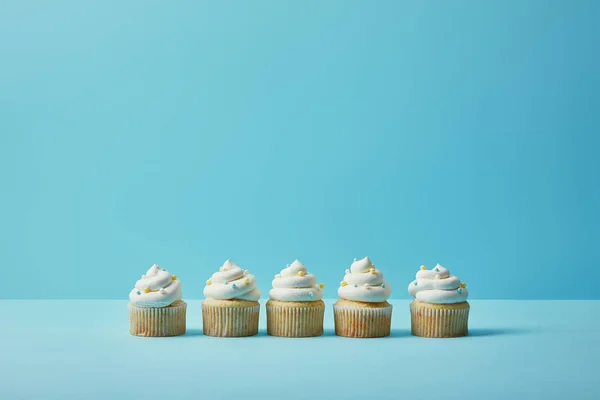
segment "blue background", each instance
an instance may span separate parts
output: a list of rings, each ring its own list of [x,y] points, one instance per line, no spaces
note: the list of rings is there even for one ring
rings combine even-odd
[[[136,279],[155,261],[183,279],[185,298],[201,298],[204,282],[228,257],[254,272],[266,294],[273,274],[298,257],[327,285],[325,295],[333,299],[344,272],[354,257],[370,256],[394,287],[393,298],[408,298],[406,287],[420,264],[442,263],[468,283],[472,298],[543,299],[597,299],[600,190],[598,183],[600,60],[598,49],[600,1],[573,1],[251,1],[206,2],[194,1],[20,1],[0,2],[0,249],[2,269],[18,275],[0,289],[0,298],[125,298]]]

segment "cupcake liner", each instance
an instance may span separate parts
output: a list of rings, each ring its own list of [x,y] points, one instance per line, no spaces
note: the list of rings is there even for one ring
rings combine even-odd
[[[281,302],[274,303],[270,301],[266,304],[267,318],[267,333],[272,336],[287,337],[310,337],[321,336],[323,333],[323,325],[325,305],[321,300],[321,305],[308,305],[304,306],[292,305],[286,305]]]
[[[130,329],[130,333],[135,336],[154,337],[163,337],[183,335],[186,330],[186,312],[187,304],[183,301],[179,301],[167,307],[140,307],[130,303],[128,307],[129,311]]]
[[[424,303],[413,301],[410,306],[411,316],[411,333],[416,336],[436,338],[444,338],[459,337],[468,335],[468,318],[470,307],[467,302],[459,303],[455,305],[430,305]]]
[[[207,304],[203,301],[202,306],[203,328],[204,335],[222,337],[239,337],[252,336],[258,334],[258,329],[260,305],[257,301],[255,305],[238,305],[231,307]]]
[[[338,305],[337,302],[334,306],[334,313],[335,331],[336,335],[341,336],[357,338],[372,338],[389,336],[391,329],[392,305],[374,308],[362,307],[354,307],[351,305]]]

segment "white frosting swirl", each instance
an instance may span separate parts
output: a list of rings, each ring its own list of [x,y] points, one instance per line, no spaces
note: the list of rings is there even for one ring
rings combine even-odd
[[[290,265],[289,265],[278,274],[272,282],[273,287],[269,292],[269,297],[274,300],[285,301],[294,301],[305,302],[321,300],[323,284],[317,284],[317,280],[315,276],[307,271],[306,267],[297,259]]]
[[[210,298],[224,300],[231,300],[236,299],[240,300],[257,301],[260,297],[261,292],[257,286],[256,278],[246,270],[242,270],[239,266],[227,259],[219,271],[213,274],[211,278],[207,281],[203,293],[206,298]]]
[[[391,287],[387,281],[383,279],[383,274],[375,266],[368,257],[358,260],[354,260],[349,270],[347,270],[338,290],[338,294],[341,298],[354,301],[374,303],[387,301],[391,293]]]
[[[154,264],[141,279],[137,281],[134,288],[129,295],[130,301],[137,306],[146,307],[165,307],[182,298],[181,281],[164,269],[160,268],[157,264]]]
[[[439,264],[431,270],[427,270],[423,268],[416,273],[416,279],[409,284],[408,290],[410,295],[417,300],[422,302],[436,304],[452,304],[466,301],[468,297],[468,292],[466,288],[466,284],[460,282],[458,278],[450,274],[449,270]]]

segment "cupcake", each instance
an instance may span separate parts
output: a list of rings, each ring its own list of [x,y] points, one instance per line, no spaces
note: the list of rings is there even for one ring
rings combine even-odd
[[[130,301],[129,305],[130,333],[137,336],[156,337],[176,336],[185,334],[186,328],[186,309],[187,305],[182,299],[181,283],[176,276],[154,264],[136,283],[134,288],[129,295]]]
[[[323,324],[325,304],[322,300],[322,291],[324,284],[318,284],[315,276],[308,272],[306,268],[299,260],[295,261],[277,274],[272,282],[272,288],[269,292],[269,300],[266,305],[267,315],[267,333],[272,336],[289,337],[311,337],[323,335]]]
[[[450,274],[449,270],[438,264],[431,270],[427,270],[425,265],[421,266],[414,281],[410,283],[408,289],[409,293],[415,300],[410,304],[411,320],[411,330],[413,335],[425,337],[444,338],[466,336],[468,332],[468,318],[470,306],[467,301],[468,295],[466,284],[461,282],[458,278]]]
[[[229,337],[240,337],[256,335],[258,333],[259,313],[260,306],[258,300],[261,294],[256,285],[256,278],[246,270],[243,270],[228,259],[219,270],[207,281],[203,293],[206,298],[202,303],[203,327],[203,333],[208,336]]]
[[[391,327],[392,307],[387,301],[391,293],[391,288],[388,282],[383,279],[383,274],[375,266],[368,257],[359,260],[355,259],[350,268],[346,270],[344,279],[340,284],[338,291],[340,298],[334,305],[335,335],[359,338],[372,338],[389,336]]]

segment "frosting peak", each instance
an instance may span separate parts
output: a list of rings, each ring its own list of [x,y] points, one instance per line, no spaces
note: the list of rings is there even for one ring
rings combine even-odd
[[[298,274],[298,272],[302,271],[305,273],[308,271],[302,262],[298,260],[295,260],[292,264],[288,264],[286,268],[281,271],[280,274],[283,277],[293,276]]]
[[[210,298],[225,300],[237,299],[242,300],[257,301],[260,297],[260,291],[257,287],[256,278],[246,270],[243,270],[237,265],[229,259],[220,267],[218,272],[215,272],[207,282],[203,292],[205,297]]]
[[[280,274],[277,274],[272,282],[272,288],[269,292],[269,297],[274,300],[285,301],[316,301],[322,299],[322,294],[323,284],[317,284],[317,279],[313,274],[309,273],[303,263],[298,260],[296,260],[281,271]]]
[[[450,277],[450,273],[448,269],[439,264],[437,264],[432,270],[422,269],[417,272],[416,277],[418,279],[446,279]]]
[[[346,272],[344,279],[340,284],[338,291],[338,295],[343,298],[348,300],[373,303],[386,301],[389,297],[391,293],[391,287],[388,282],[383,279],[383,274],[375,266],[367,256],[360,260],[354,259],[354,261]]]
[[[350,268],[351,272],[356,273],[360,273],[367,272],[371,269],[369,268],[374,268],[375,266],[368,257],[364,257],[364,258],[360,260],[356,260],[352,263]]]
[[[239,268],[236,264],[229,259],[224,262],[224,263],[220,268],[219,270],[222,272],[224,271],[228,271],[234,269]]]
[[[424,265],[416,274],[416,279],[409,284],[408,290],[410,295],[417,300],[422,302],[436,304],[452,304],[466,301],[468,297],[468,292],[466,288],[466,284],[461,282],[457,277],[452,275],[448,269],[439,264],[432,269],[428,271]]]
[[[176,276],[172,275],[166,270],[161,268],[155,263],[147,271],[135,284],[134,288],[129,295],[130,301],[137,306],[146,307],[165,307],[182,298],[181,283]]]

